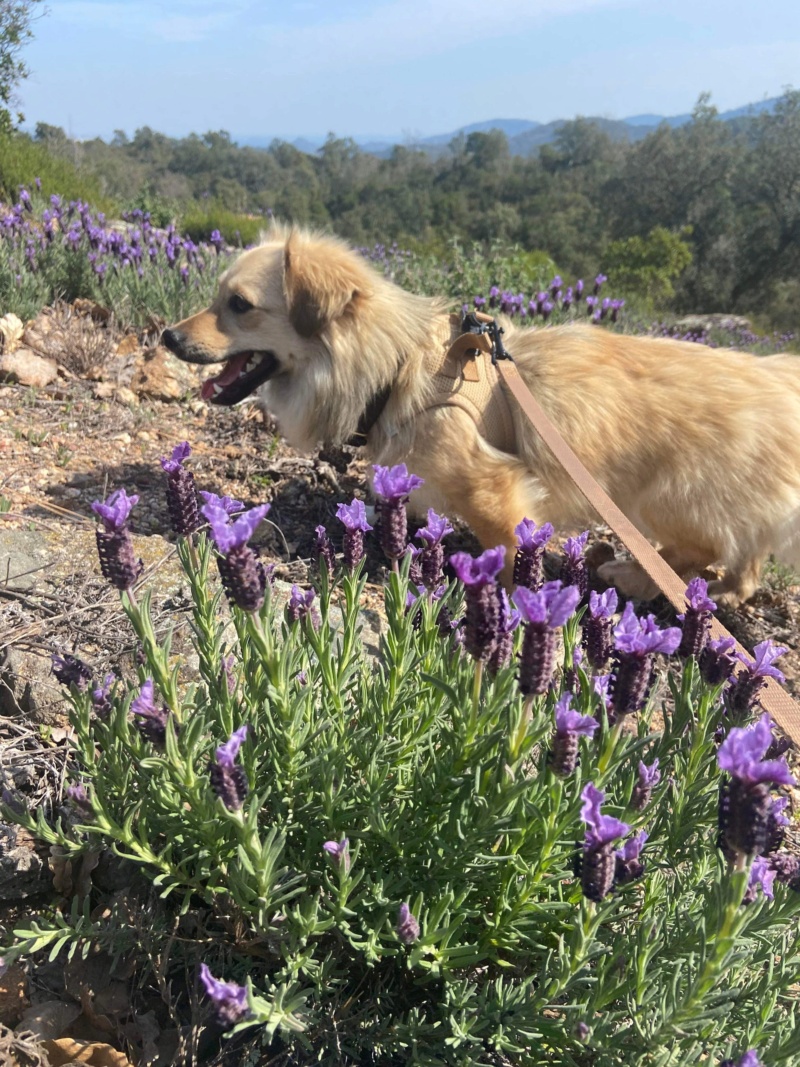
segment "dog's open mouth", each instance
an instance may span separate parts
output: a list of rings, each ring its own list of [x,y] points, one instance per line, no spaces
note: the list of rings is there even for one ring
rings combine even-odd
[[[201,397],[212,404],[226,406],[235,404],[244,399],[273,375],[278,367],[277,357],[270,351],[259,352],[247,351],[236,355],[227,362],[223,371],[219,374],[206,380],[201,386]]]

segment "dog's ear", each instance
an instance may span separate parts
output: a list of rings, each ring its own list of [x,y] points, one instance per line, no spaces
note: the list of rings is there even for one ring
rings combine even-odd
[[[284,252],[284,289],[291,324],[298,334],[307,338],[320,334],[329,324],[345,315],[361,294],[362,280],[350,259],[350,253],[331,244],[302,241],[292,234],[287,241]]]

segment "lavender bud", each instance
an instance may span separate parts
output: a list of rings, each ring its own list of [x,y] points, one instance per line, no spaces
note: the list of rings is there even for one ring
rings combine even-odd
[[[721,790],[719,828],[725,843],[731,850],[749,855],[761,855],[767,851],[770,833],[769,820],[772,799],[768,785],[762,782],[753,783],[733,777]]]
[[[79,692],[85,692],[93,676],[93,671],[87,664],[74,655],[67,653],[62,656],[52,654],[52,673],[60,684],[67,686],[74,686]]]
[[[136,560],[132,541],[129,530],[125,527],[115,530],[110,530],[98,527],[96,531],[96,538],[101,571],[103,577],[119,590],[126,591],[132,588],[142,573],[144,566],[142,559]]]
[[[554,669],[556,653],[556,631],[542,624],[526,624],[520,651],[519,685],[521,693],[526,696],[543,694],[548,690]]]
[[[245,543],[234,547],[225,555],[217,556],[218,568],[223,587],[229,602],[248,612],[257,612],[264,603],[266,584],[265,570],[251,547]]]
[[[206,994],[213,1003],[215,1019],[218,1025],[224,1029],[229,1029],[242,1019],[248,1012],[247,990],[235,983],[221,981],[214,978],[204,962],[200,967],[200,979]]]
[[[731,676],[737,664],[734,652],[735,642],[733,638],[723,638],[708,641],[699,658],[699,665],[701,674],[704,680],[708,685],[715,686],[727,681]]]
[[[800,857],[787,853],[777,853],[769,855],[769,861],[775,873],[776,880],[795,891],[800,891]]]
[[[420,925],[416,918],[411,912],[407,903],[403,903],[400,907],[396,931],[398,937],[403,944],[408,945],[418,940],[420,933]]]
[[[211,788],[215,795],[221,799],[226,808],[232,811],[241,810],[248,793],[248,784],[246,774],[243,767],[238,764],[223,764],[213,761],[209,764],[209,777]]]
[[[611,689],[611,705],[616,715],[620,716],[640,711],[646,704],[654,678],[655,670],[652,656],[628,655],[617,653],[613,667]]]
[[[348,571],[353,572],[364,557],[364,540],[363,531],[357,530],[346,530],[344,535],[343,544],[343,554],[344,564]]]
[[[333,575],[335,568],[335,556],[332,543],[327,533],[325,526],[319,525],[315,528],[316,538],[317,563],[321,571],[323,562],[326,566],[328,575]]]
[[[613,842],[606,842],[601,844],[588,846],[584,849],[580,865],[580,878],[583,895],[592,901],[599,903],[610,893],[613,886],[616,870],[616,858],[613,847]]]
[[[166,499],[173,531],[180,536],[188,536],[199,528],[202,523],[198,506],[194,477],[193,473],[179,465],[174,471],[167,471]]]
[[[381,500],[379,514],[379,532],[381,547],[387,557],[392,560],[400,559],[405,553],[407,542],[407,514],[405,502],[399,501],[393,501]]]

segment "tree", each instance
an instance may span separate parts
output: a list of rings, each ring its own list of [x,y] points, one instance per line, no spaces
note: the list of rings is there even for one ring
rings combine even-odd
[[[15,124],[10,107],[17,102],[15,90],[20,81],[28,75],[28,69],[20,59],[19,55],[24,45],[32,36],[31,24],[35,5],[40,4],[42,0],[0,0],[0,133],[10,131]],[[15,116],[18,123],[25,117],[19,113]]]

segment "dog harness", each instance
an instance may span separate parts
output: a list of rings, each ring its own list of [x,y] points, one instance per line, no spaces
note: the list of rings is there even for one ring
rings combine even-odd
[[[422,410],[450,407],[459,408],[469,416],[486,442],[501,451],[513,453],[516,439],[513,419],[507,391],[493,358],[493,345],[487,333],[464,332],[466,320],[455,314],[450,316],[448,338],[442,341],[442,351],[426,356],[425,367],[432,380],[432,389]],[[393,384],[389,384],[373,396],[361,416],[355,433],[346,443],[354,447],[364,447],[370,431],[381,415],[390,397]]]
[[[492,342],[487,334],[464,333],[461,316],[453,315],[451,319],[451,343],[445,347],[440,357],[432,357],[427,362],[427,367],[432,376],[433,389],[424,410],[446,407],[455,407],[465,412],[475,424],[481,436],[493,447],[505,452],[513,452],[515,444],[514,422],[507,391],[492,357]]]

